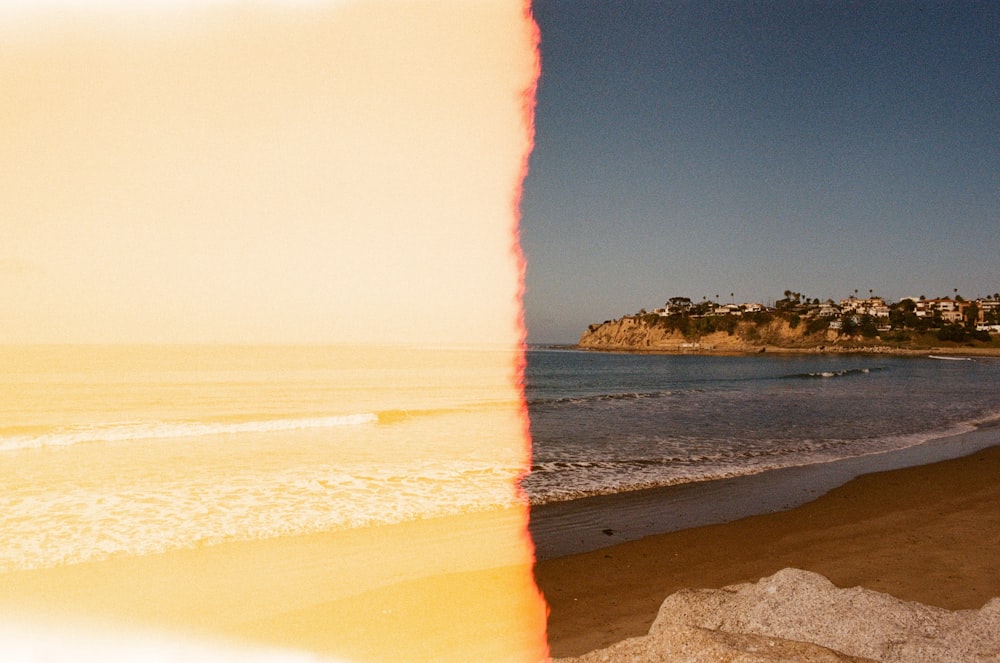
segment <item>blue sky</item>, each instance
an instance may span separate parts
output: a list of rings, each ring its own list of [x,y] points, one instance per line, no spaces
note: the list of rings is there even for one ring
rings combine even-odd
[[[910,295],[986,295],[1000,289],[1000,2],[656,2],[649,0],[534,0],[533,11],[541,30],[542,73],[536,107],[536,142],[522,201],[521,241],[528,260],[525,306],[529,342],[575,342],[588,324],[661,305],[673,295],[768,302],[789,288],[814,298],[841,297],[870,290],[893,300]]]

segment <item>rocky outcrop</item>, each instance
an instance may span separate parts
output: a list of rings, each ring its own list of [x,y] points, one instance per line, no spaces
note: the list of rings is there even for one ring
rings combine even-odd
[[[736,585],[717,590],[683,590],[666,598],[648,635],[630,639],[577,658],[557,659],[563,663],[670,662],[699,663],[758,663],[784,661],[801,663],[878,661],[884,663],[1000,663],[1000,599],[993,599],[980,609],[952,611],[902,600],[863,588],[839,589],[819,574],[789,568],[755,583]]]
[[[777,318],[764,323],[741,321],[731,325],[731,330],[702,332],[692,329],[684,331],[661,324],[656,315],[642,316],[627,316],[592,326],[579,338],[579,347],[589,349],[676,352],[714,351],[719,352],[755,352],[762,348],[783,349],[811,349],[824,346],[836,339],[836,333],[828,330],[808,335],[804,324],[797,324],[794,328],[789,320]]]
[[[599,325],[592,325],[581,337],[578,344],[580,347],[596,349],[680,349],[681,345],[687,341],[683,335],[662,327],[650,327],[639,317],[627,316],[617,320],[607,321]]]

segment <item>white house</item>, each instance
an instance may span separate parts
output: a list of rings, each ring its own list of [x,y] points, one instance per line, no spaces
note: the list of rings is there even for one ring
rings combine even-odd
[[[947,298],[938,298],[936,299],[925,299],[917,301],[915,312],[918,317],[933,317],[936,312],[940,314],[941,319],[945,322],[961,322],[963,319],[964,310],[969,304]]]
[[[844,313],[856,313],[860,315],[868,315],[880,318],[888,318],[890,311],[883,298],[879,297],[873,297],[865,299],[860,299],[853,297],[846,299],[842,299],[840,303],[841,309]]]

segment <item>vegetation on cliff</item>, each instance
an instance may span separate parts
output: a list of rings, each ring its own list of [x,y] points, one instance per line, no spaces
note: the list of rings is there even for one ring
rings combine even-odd
[[[983,304],[956,299],[955,314],[948,315],[948,307],[926,309],[910,298],[889,306],[879,298],[842,300],[840,307],[831,301],[804,300],[799,292],[786,291],[784,298],[771,307],[756,305],[721,305],[708,301],[696,303],[685,297],[673,297],[663,308],[651,313],[644,311],[589,326],[580,339],[579,347],[598,349],[682,351],[698,350],[748,352],[769,348],[799,350],[822,349],[848,349],[874,346],[901,349],[925,349],[933,347],[973,347],[1000,348],[997,335],[992,335],[984,328]]]

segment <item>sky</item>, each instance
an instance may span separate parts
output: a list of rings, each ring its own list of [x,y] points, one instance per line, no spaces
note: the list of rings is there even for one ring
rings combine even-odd
[[[503,20],[470,16],[471,8],[520,14],[520,2],[357,0],[158,0],[152,1],[0,0],[0,118],[0,311],[0,342],[234,342],[505,341],[519,333],[522,255],[527,262],[523,301],[528,342],[574,342],[590,323],[660,306],[671,296],[769,303],[788,289],[825,300],[869,291],[887,297],[989,294],[1000,290],[1000,9],[996,2],[737,2],[534,0],[532,10],[541,32],[541,59],[529,169],[520,203],[520,237],[514,234],[518,188],[532,137],[523,96],[536,74],[529,35],[503,39]]]
[[[519,297],[524,270],[516,235],[518,198],[531,142],[530,94],[537,79],[536,32],[525,1],[399,0],[156,0],[149,2],[58,0],[0,2],[0,343],[339,343],[496,344],[517,346],[523,335]]]
[[[822,299],[872,292],[895,301],[904,296],[981,296],[1000,291],[1000,4],[993,2],[757,2],[534,0],[533,14],[540,27],[542,68],[535,117],[536,136],[522,202],[521,239],[527,262],[525,309],[529,343],[574,343],[590,323],[661,306],[672,296],[769,303],[791,290]]]

